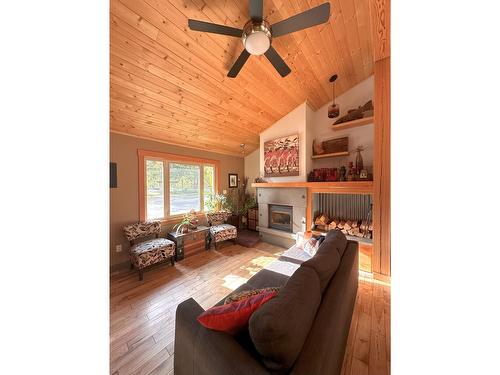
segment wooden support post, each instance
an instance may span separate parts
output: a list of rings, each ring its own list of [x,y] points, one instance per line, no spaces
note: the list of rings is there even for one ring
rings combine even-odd
[[[391,223],[390,216],[390,0],[371,0],[371,6],[374,47],[374,72],[375,82],[374,105],[374,181],[373,208],[373,248],[372,269],[374,273],[390,276],[390,253],[391,249],[390,238],[390,227]]]

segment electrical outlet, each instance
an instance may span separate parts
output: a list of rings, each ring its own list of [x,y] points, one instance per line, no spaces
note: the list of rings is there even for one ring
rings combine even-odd
[[[116,245],[116,252],[121,252],[122,250],[122,245],[120,244],[121,245]]]

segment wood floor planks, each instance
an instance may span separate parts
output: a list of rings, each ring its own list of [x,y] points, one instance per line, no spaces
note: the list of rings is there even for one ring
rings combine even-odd
[[[173,374],[173,362],[176,306],[181,302],[192,297],[205,309],[213,305],[279,256],[285,249],[261,242],[253,248],[245,248],[238,245],[227,244],[217,251],[211,251],[184,259],[173,267],[168,265],[162,265],[144,274],[144,282],[139,282],[137,272],[125,272],[111,277],[110,290],[110,374],[117,375],[168,375]],[[390,373],[390,286],[379,281],[361,277],[341,375],[381,375]]]

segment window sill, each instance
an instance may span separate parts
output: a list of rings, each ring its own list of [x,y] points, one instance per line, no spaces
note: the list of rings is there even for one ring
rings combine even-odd
[[[184,215],[185,214],[179,214],[181,215],[171,216],[169,218],[159,219],[154,219],[156,220],[160,220],[161,224],[164,226],[166,226],[178,223],[181,221]],[[205,218],[205,214],[204,212],[200,212],[196,214],[196,217],[200,220]]]

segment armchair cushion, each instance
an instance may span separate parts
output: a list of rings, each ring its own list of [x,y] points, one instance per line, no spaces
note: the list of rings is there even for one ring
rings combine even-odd
[[[139,268],[143,268],[149,265],[155,264],[169,258],[174,255],[175,247],[174,242],[164,238],[157,238],[148,241],[142,242],[132,246],[130,250],[131,260],[133,265]]]
[[[140,222],[124,226],[123,228],[124,234],[128,241],[132,241],[138,238],[160,233],[161,229],[161,221],[150,221],[148,222]]]
[[[236,238],[237,236],[237,229],[235,226],[228,224],[221,224],[214,226],[210,227],[210,232],[211,236],[217,244],[217,242],[219,242],[227,240]]]
[[[210,226],[214,226],[222,224],[226,221],[231,214],[230,212],[220,211],[218,212],[211,212],[206,214],[207,220]]]

